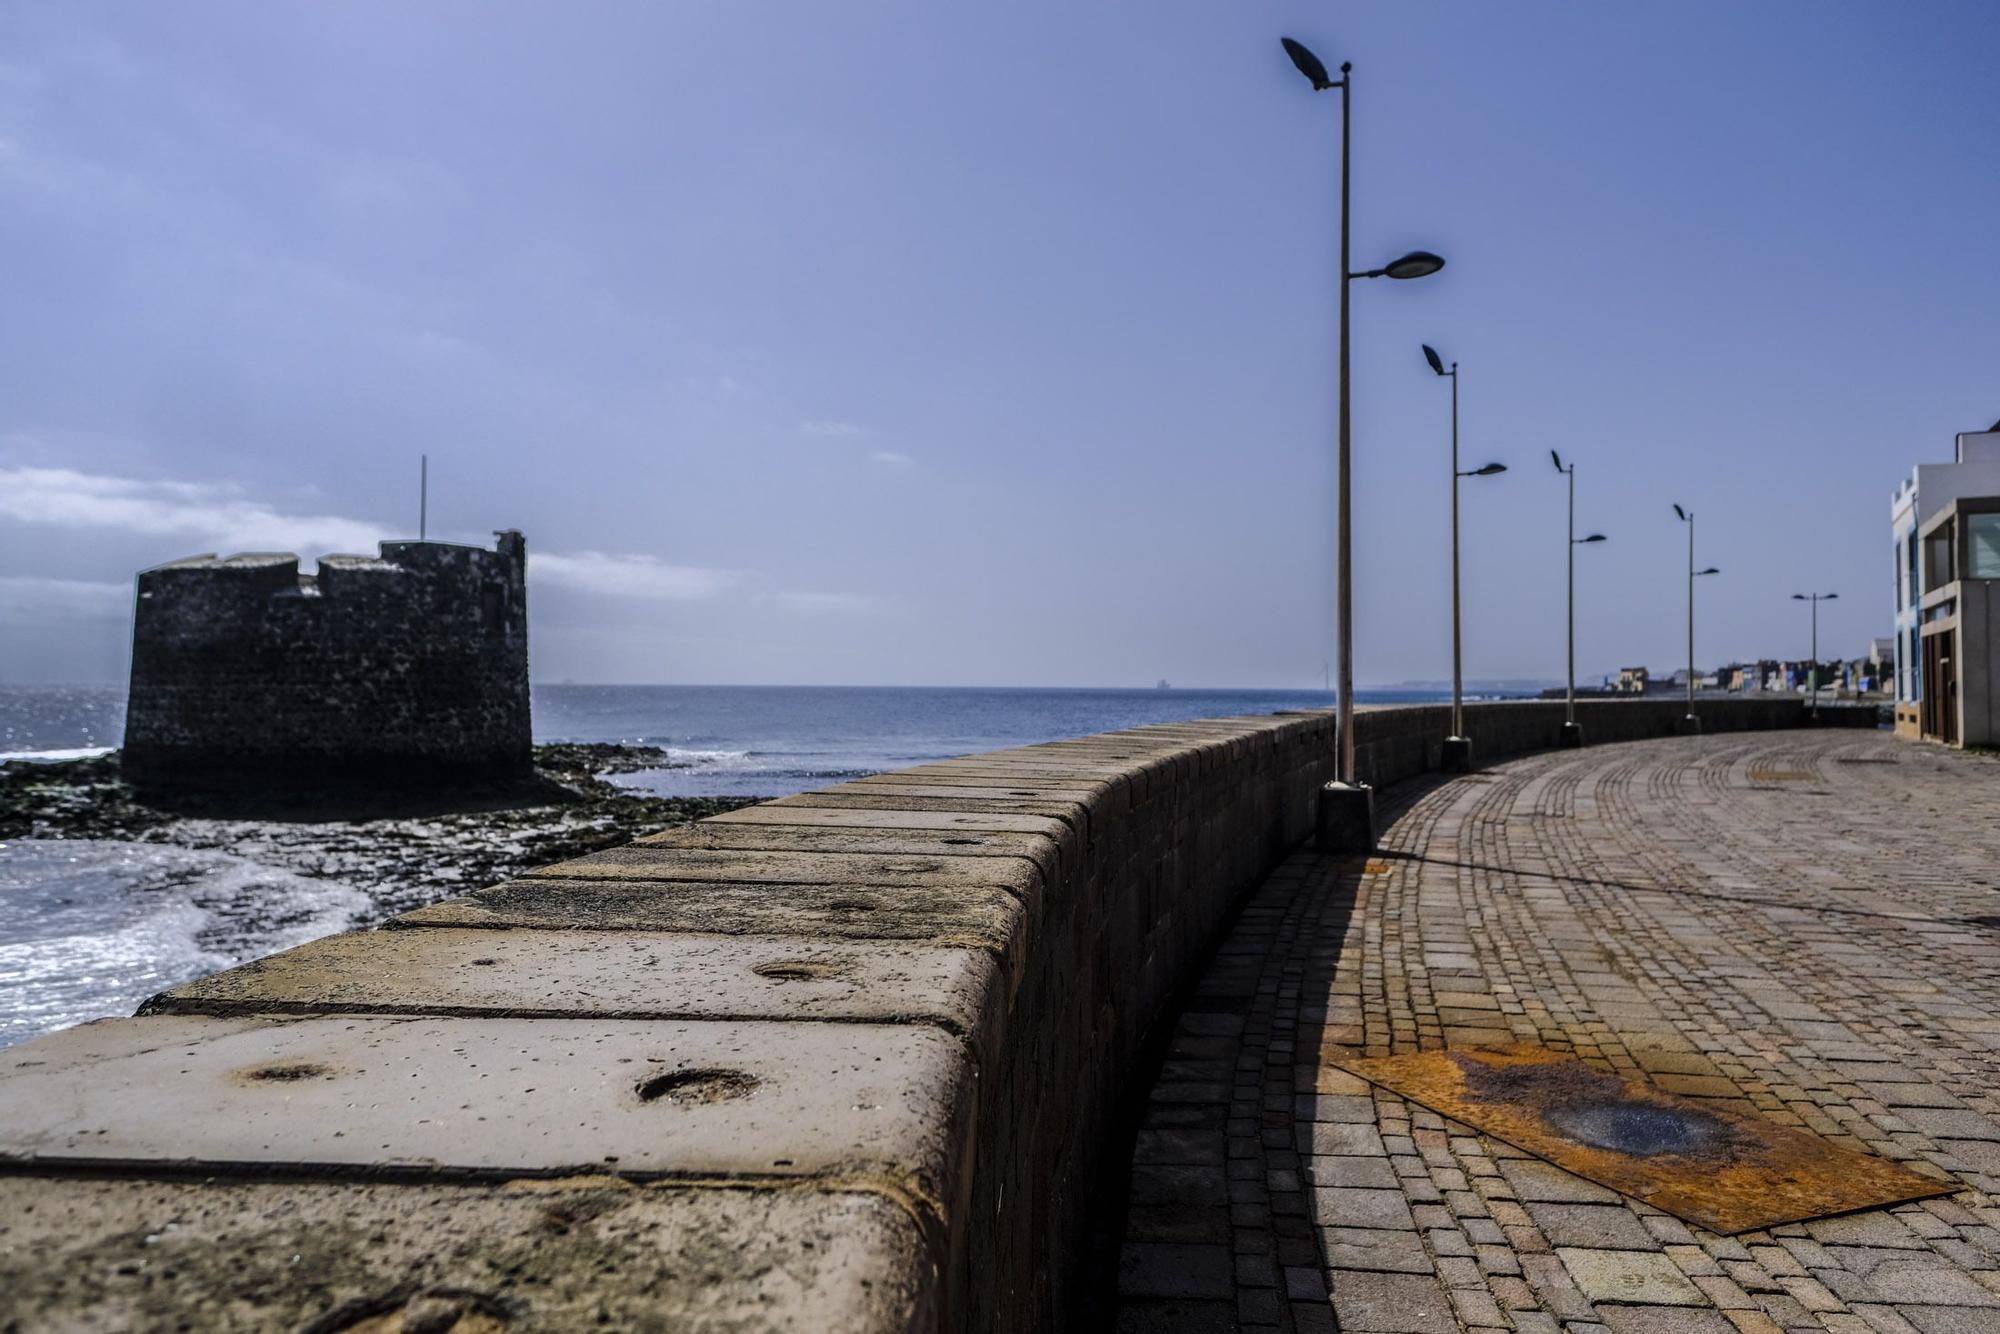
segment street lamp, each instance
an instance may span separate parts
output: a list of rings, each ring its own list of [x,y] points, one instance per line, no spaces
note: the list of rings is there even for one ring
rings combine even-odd
[[[1583,744],[1583,733],[1575,715],[1574,619],[1575,603],[1574,557],[1576,545],[1599,543],[1607,540],[1604,534],[1594,533],[1578,539],[1574,533],[1575,464],[1565,465],[1558,452],[1552,449],[1550,453],[1556,470],[1568,477],[1568,563],[1567,662],[1566,711],[1558,742],[1560,748],[1580,748]]]
[[[1719,568],[1711,567],[1700,570],[1694,569],[1694,513],[1675,503],[1673,508],[1678,518],[1688,526],[1688,541],[1687,643],[1688,647],[1687,704],[1688,711],[1682,726],[1683,732],[1690,735],[1699,734],[1701,729],[1699,720],[1694,711],[1696,680],[1694,664],[1694,580],[1698,577],[1719,574]]]
[[[1436,349],[1422,344],[1422,350],[1429,365],[1438,376],[1450,379],[1452,388],[1451,439],[1451,576],[1453,690],[1450,734],[1442,744],[1440,770],[1450,773],[1468,772],[1472,766],[1472,744],[1464,729],[1462,690],[1462,648],[1460,588],[1459,480],[1469,476],[1492,476],[1506,471],[1505,465],[1493,462],[1471,471],[1460,471],[1459,464],[1458,364],[1453,360],[1448,371]]]
[[[1811,696],[1811,718],[1816,722],[1819,716],[1817,675],[1819,663],[1817,652],[1817,605],[1819,601],[1837,599],[1838,593],[1793,594],[1791,599],[1809,601],[1811,605],[1811,627],[1812,662],[1810,682]]]
[[[1339,240],[1339,316],[1337,500],[1337,575],[1338,723],[1336,781],[1323,787],[1319,800],[1317,840],[1326,851],[1358,851],[1374,846],[1372,790],[1356,780],[1353,715],[1351,509],[1350,285],[1354,278],[1388,277],[1399,280],[1422,278],[1443,268],[1445,260],[1427,251],[1412,251],[1377,269],[1355,272],[1350,261],[1350,179],[1351,63],[1342,63],[1338,80],[1333,79],[1322,62],[1302,44],[1288,37],[1280,39],[1285,52],[1316,91],[1341,90],[1341,150]]]

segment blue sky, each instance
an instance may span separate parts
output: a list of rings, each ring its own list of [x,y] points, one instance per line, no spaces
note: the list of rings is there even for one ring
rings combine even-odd
[[[1803,590],[1839,590],[1820,627],[1828,652],[1858,653],[1890,623],[1889,492],[1911,466],[2000,417],[2000,88],[1989,72],[2000,16],[1991,3],[1359,4],[717,3],[7,5],[0,22],[0,680],[118,680],[134,569],[211,548],[351,549],[414,530],[416,456],[432,454],[433,531],[474,540],[503,525],[529,534],[536,677],[618,681],[1311,686],[1330,654],[1336,100],[1309,92],[1276,44],[1287,33],[1356,66],[1356,262],[1425,246],[1451,261],[1436,278],[1356,290],[1357,679],[1366,684],[1448,674],[1446,392],[1418,355],[1425,340],[1462,362],[1466,461],[1505,460],[1512,472],[1466,485],[1466,671],[1476,677],[1560,675],[1563,493],[1547,449],[1579,461],[1580,522],[1612,539],[1580,554],[1580,672],[1682,659],[1684,539],[1670,501],[1700,516],[1701,658],[1804,653]]]

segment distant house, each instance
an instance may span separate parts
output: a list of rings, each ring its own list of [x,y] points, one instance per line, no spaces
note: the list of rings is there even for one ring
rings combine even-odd
[[[1717,684],[1723,689],[1736,692],[1756,693],[1765,689],[1766,676],[1761,663],[1757,662],[1735,663],[1718,669]]]
[[[1610,688],[1619,693],[1645,694],[1649,686],[1649,670],[1642,666],[1620,668],[1615,684]]]
[[[1958,498],[2000,496],[2000,421],[1989,430],[1957,435],[1955,462],[1917,465],[1892,497],[1892,534],[1895,558],[1894,682],[1896,731],[1902,736],[1926,735],[1921,709],[1927,687],[1919,627],[1931,614],[1923,605],[1931,588],[1919,553],[1920,530]]]

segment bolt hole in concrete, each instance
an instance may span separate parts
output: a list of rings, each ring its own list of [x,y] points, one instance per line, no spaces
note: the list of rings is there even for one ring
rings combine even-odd
[[[471,961],[472,966],[497,966],[498,960],[493,958],[479,958]]]
[[[953,845],[963,845],[970,846],[983,844],[984,840],[973,838],[966,838],[948,837],[941,840],[944,844]]]
[[[641,1101],[686,1105],[714,1104],[745,1097],[758,1086],[759,1081],[747,1072],[710,1068],[697,1068],[652,1076],[638,1084],[636,1090]]]
[[[331,1068],[322,1064],[307,1062],[292,1062],[275,1064],[249,1069],[242,1074],[245,1079],[260,1082],[290,1082],[331,1077],[333,1073]]]
[[[753,966],[752,971],[765,978],[781,982],[822,980],[838,976],[846,971],[846,965],[837,962],[820,960],[784,960],[764,963]]]

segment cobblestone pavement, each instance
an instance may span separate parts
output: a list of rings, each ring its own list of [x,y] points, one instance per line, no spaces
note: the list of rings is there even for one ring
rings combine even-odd
[[[1576,1334],[2000,1334],[2000,762],[1866,733],[1827,731],[1679,739],[1535,756],[1466,777],[1389,792],[1381,849],[1370,859],[1294,855],[1255,893],[1182,1014],[1137,1134],[1118,1280],[1118,1328],[1135,1331],[1269,1330],[1452,1334],[1461,1329]],[[1504,1042],[1539,1042],[1696,1098],[1719,1100],[1840,1143],[1949,1174],[1965,1189],[1935,1200],[1726,1238],[1691,1228],[1332,1068],[1335,1058]]]

